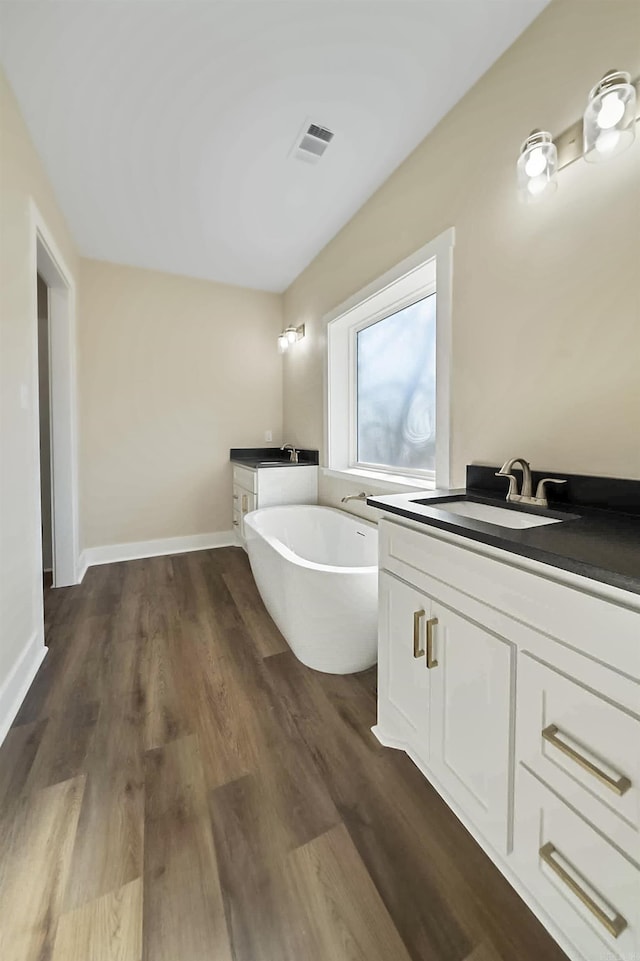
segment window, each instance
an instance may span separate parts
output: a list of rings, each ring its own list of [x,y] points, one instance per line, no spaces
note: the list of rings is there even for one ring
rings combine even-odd
[[[395,489],[401,484],[417,487],[449,485],[449,366],[451,275],[453,229],[397,266],[327,317],[327,349],[326,461],[328,472],[375,479],[377,487],[386,479]]]
[[[363,465],[392,466],[401,470],[435,471],[435,393],[436,357],[435,293],[356,332],[357,375],[356,379],[357,463]]]

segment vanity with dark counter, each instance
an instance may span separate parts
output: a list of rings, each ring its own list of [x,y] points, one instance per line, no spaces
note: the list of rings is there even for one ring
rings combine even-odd
[[[467,468],[467,487],[454,490],[437,490],[370,497],[367,501],[369,505],[392,515],[448,532],[625,590],[640,594],[640,481],[553,473],[533,474],[533,481],[537,483],[544,477],[566,481],[563,485],[549,489],[549,508],[506,503],[507,486],[497,467],[472,465]]]
[[[317,450],[296,448],[288,443],[281,448],[235,448],[230,450],[233,478],[233,527],[241,545],[245,545],[244,528],[244,519],[247,514],[260,508],[297,504],[317,504],[319,454]]]
[[[373,730],[380,743],[406,752],[573,961],[606,957],[632,961],[640,949],[640,482],[570,475],[535,475],[524,461],[522,475],[510,460],[502,468],[469,466],[466,488],[371,497],[366,502],[384,513],[379,525],[378,723]]]

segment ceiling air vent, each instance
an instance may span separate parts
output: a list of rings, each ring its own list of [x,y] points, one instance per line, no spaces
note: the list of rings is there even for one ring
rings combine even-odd
[[[313,163],[317,163],[324,154],[332,140],[334,136],[333,132],[326,128],[314,123],[305,123],[302,133],[298,138],[293,149],[293,155],[298,159]]]

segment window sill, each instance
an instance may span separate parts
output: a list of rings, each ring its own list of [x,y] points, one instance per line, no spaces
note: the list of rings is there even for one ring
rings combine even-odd
[[[425,478],[421,478],[352,468],[344,469],[322,468],[322,475],[345,481],[369,483],[376,487],[377,491],[394,492],[405,490],[418,491],[435,489],[435,481]]]

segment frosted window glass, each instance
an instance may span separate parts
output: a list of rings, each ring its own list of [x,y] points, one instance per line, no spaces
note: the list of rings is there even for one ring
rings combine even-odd
[[[435,385],[436,367],[435,344],[436,320],[436,294],[432,295],[358,332],[357,337],[357,458],[360,463],[373,464],[409,469],[435,470]]]

